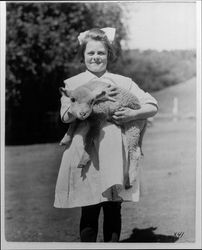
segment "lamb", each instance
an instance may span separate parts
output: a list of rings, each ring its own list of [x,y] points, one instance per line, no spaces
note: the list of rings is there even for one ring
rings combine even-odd
[[[70,108],[72,113],[77,119],[76,121],[71,123],[67,132],[61,141],[59,145],[65,145],[68,147],[70,146],[74,133],[79,122],[87,121],[89,125],[89,128],[84,140],[85,147],[83,155],[78,167],[83,167],[87,165],[90,160],[89,152],[93,141],[99,134],[100,129],[102,124],[107,121],[113,122],[111,118],[115,111],[117,111],[122,107],[127,107],[133,109],[138,109],[141,107],[138,98],[128,91],[122,88],[117,87],[117,93],[114,97],[114,99],[107,95],[107,91],[108,83],[101,82],[97,80],[93,80],[79,87],[72,91],[66,89],[61,87],[60,90],[61,94],[66,96],[70,98],[71,104]],[[140,120],[131,121],[124,123],[121,127],[122,131],[126,136],[126,140],[128,148],[129,170],[134,177],[137,173],[137,170],[135,166],[137,166],[137,162],[142,154],[142,148],[141,150],[143,136],[146,128],[146,119]]]

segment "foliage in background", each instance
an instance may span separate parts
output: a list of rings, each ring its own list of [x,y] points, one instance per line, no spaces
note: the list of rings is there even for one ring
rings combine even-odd
[[[138,50],[126,51],[121,51],[121,42],[127,38],[127,29],[122,10],[119,4],[115,3],[44,3],[7,3],[7,35],[6,40],[7,44],[6,59],[6,143],[26,143],[50,141],[54,141],[61,137],[63,131],[59,116],[60,96],[58,89],[63,84],[63,80],[82,71],[83,67],[77,57],[78,45],[77,36],[81,32],[94,27],[116,27],[116,47],[119,60],[114,64],[110,66],[111,72],[122,74],[130,77],[144,89],[148,91],[158,90],[185,80],[191,78],[195,73],[195,51],[169,51],[160,52],[148,50],[142,52]]]
[[[118,71],[119,73],[132,78],[140,87],[146,91],[150,92],[160,90],[166,87],[182,82],[195,76],[196,74],[196,52],[191,50],[185,50],[163,51],[147,50],[143,51],[135,50],[131,50],[127,51],[124,51],[120,59],[116,64],[113,69],[114,71]]]
[[[44,124],[44,120],[48,113],[58,110],[60,98],[58,87],[63,84],[64,79],[76,74],[82,70],[80,61],[75,59],[78,46],[77,36],[81,32],[94,27],[104,27],[109,26],[117,28],[117,46],[119,47],[120,40],[124,38],[125,33],[121,15],[121,10],[118,4],[112,3],[101,3],[98,5],[94,3],[7,3],[7,42],[6,65],[6,115],[7,141],[10,141],[13,133],[20,137],[15,139],[23,141],[30,140],[34,141],[41,140],[47,133],[47,139],[56,136],[47,132],[47,128],[48,124]],[[14,132],[17,126],[18,133]],[[18,126],[18,120],[22,123]],[[24,131],[24,137],[20,131]]]
[[[55,90],[59,82],[64,80],[64,78],[75,74],[74,71],[78,71],[81,66],[78,62],[74,60],[78,47],[77,37],[79,33],[93,27],[98,27],[113,26],[117,28],[117,37],[118,43],[124,38],[125,33],[121,19],[121,10],[117,4],[102,4],[98,5],[91,3],[86,4],[82,3],[12,3],[7,5],[7,83],[7,99],[9,104],[16,105],[22,101],[24,88],[35,83],[34,89],[38,83],[40,87],[44,86]]]

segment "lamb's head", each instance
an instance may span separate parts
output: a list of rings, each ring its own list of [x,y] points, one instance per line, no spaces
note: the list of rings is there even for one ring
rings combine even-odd
[[[81,120],[84,120],[89,117],[92,111],[95,101],[103,97],[106,93],[107,92],[100,88],[98,88],[92,91],[84,86],[82,86],[72,91],[66,89],[61,87],[60,90],[61,94],[66,96],[70,98],[71,104],[71,111],[74,116]]]

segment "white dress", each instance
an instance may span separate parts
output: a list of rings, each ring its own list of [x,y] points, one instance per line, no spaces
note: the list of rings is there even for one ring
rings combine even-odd
[[[55,190],[55,198],[54,207],[61,208],[67,208],[91,205],[106,201],[139,201],[140,189],[139,176],[135,179],[131,188],[127,189],[124,188],[124,172],[127,172],[128,167],[127,148],[125,135],[121,133],[121,129],[115,125],[110,123],[103,124],[99,137],[94,142],[91,154],[91,162],[89,166],[82,169],[77,167],[81,157],[84,148],[82,134],[85,133],[86,124],[82,122],[77,129],[70,147],[64,151],[60,167]],[[149,94],[140,89],[131,79],[123,76],[107,72],[98,80],[117,85],[130,91],[135,94],[140,101],[141,104],[148,103],[157,105],[157,101]],[[96,76],[88,71],[84,72],[66,80],[65,81],[65,87],[72,90],[94,79],[98,79]],[[61,99],[61,120],[71,104],[69,98],[63,96]]]

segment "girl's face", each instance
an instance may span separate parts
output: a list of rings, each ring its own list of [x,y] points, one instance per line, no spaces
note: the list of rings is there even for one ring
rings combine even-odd
[[[86,48],[84,54],[84,59],[87,69],[99,77],[100,76],[106,71],[108,55],[108,51],[102,42],[93,40],[92,40],[87,43]]]

